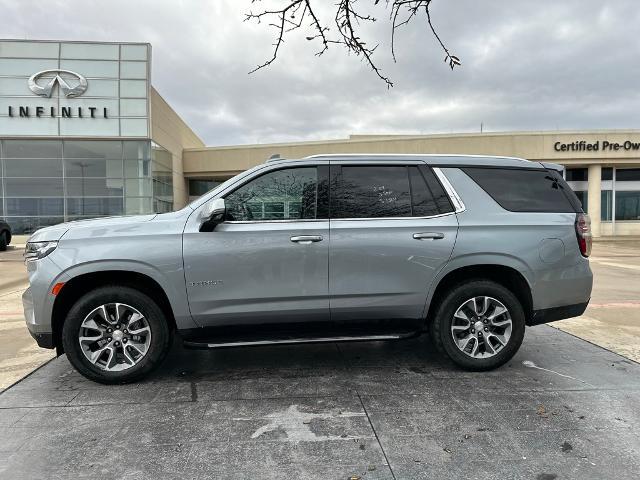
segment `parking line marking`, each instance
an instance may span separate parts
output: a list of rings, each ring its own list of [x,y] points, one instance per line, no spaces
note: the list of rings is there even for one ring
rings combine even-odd
[[[635,270],[640,270],[640,266],[624,264],[612,262],[603,261],[597,260],[593,260],[595,264],[596,263],[603,265],[616,267]]]

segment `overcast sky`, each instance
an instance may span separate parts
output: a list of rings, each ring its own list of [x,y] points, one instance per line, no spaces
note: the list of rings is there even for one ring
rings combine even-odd
[[[380,21],[361,30],[368,44],[381,43],[374,57],[396,86],[389,89],[358,59],[336,46],[319,58],[313,55],[320,45],[305,40],[308,30],[289,35],[275,64],[252,75],[247,72],[270,57],[274,31],[267,26],[243,22],[243,14],[251,7],[251,0],[46,0],[0,0],[0,38],[120,41],[150,42],[153,47],[152,84],[208,145],[220,145],[342,138],[350,134],[478,132],[482,121],[485,131],[640,128],[640,10],[637,0],[606,2],[599,0],[434,0],[432,10],[435,25],[450,50],[461,58],[464,66],[452,72],[443,62],[444,55],[420,18],[397,34],[397,63],[393,63],[389,48],[390,24],[383,4],[372,10]],[[322,17],[331,21],[334,0],[315,0]],[[360,0],[359,5],[373,4],[375,0]],[[274,0],[269,4],[287,3]]]

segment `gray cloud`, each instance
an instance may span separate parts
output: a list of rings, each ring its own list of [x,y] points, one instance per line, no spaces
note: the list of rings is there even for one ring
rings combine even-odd
[[[434,2],[433,14],[437,28],[450,49],[463,60],[463,67],[451,72],[443,62],[444,55],[423,24],[417,22],[406,27],[396,36],[398,64],[392,61],[390,51],[390,29],[384,8],[373,9],[380,21],[362,28],[363,37],[381,44],[374,57],[396,86],[390,90],[357,58],[333,47],[320,58],[313,56],[319,45],[305,41],[305,31],[290,36],[275,64],[250,76],[246,73],[269,57],[274,33],[266,26],[243,22],[243,14],[250,6],[251,1],[196,1],[122,0],[73,2],[67,1],[0,0],[0,37],[116,41],[147,41],[153,45],[153,85],[208,145],[306,140],[343,137],[353,133],[424,133],[478,131],[481,121],[487,130],[589,129],[594,128],[639,128],[640,95],[637,86],[640,75],[640,40],[635,34],[640,18],[637,2],[626,0],[606,3],[593,0],[490,1],[464,0]],[[332,2],[319,2],[321,15],[330,20]]]

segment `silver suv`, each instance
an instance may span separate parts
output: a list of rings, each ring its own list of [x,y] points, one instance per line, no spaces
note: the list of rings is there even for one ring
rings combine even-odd
[[[187,347],[202,348],[293,343],[404,339],[429,331],[437,348],[466,370],[489,370],[504,364],[518,351],[526,327],[583,314],[590,298],[592,279],[588,258],[591,247],[590,223],[574,193],[562,178],[562,167],[512,158],[429,155],[321,155],[298,160],[273,160],[236,176],[179,211],[163,214],[78,221],[41,229],[30,237],[25,253],[30,285],[23,296],[26,324],[40,346],[65,352],[76,369],[88,378],[102,383],[120,383],[140,379],[158,365],[166,355],[174,335],[179,334]]]

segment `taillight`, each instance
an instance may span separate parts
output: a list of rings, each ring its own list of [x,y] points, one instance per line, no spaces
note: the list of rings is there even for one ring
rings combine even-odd
[[[578,213],[576,219],[575,226],[577,238],[581,254],[585,257],[589,257],[592,248],[592,244],[591,223],[589,216],[583,213]]]

